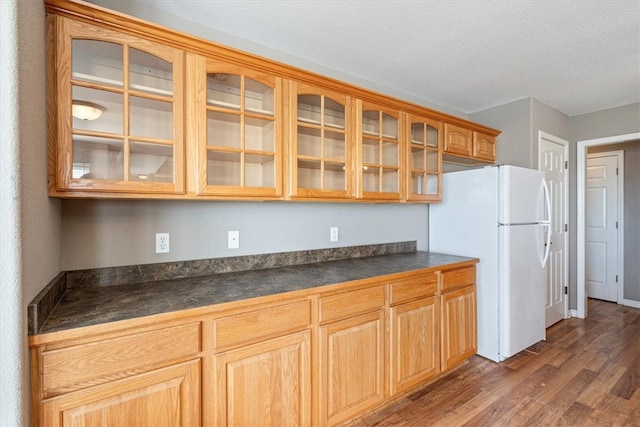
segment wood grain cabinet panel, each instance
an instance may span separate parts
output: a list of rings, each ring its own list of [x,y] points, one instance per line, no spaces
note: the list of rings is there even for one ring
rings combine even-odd
[[[472,134],[471,130],[447,123],[444,123],[444,153],[470,157],[473,153],[472,144]]]
[[[441,333],[442,359],[442,370],[446,371],[458,365],[476,353],[477,347],[476,308],[476,293],[475,286],[473,285],[442,294],[442,310]]]
[[[94,427],[117,426],[158,427],[197,427],[201,425],[200,410],[200,360],[194,360],[143,374],[74,392],[45,400],[42,404],[42,425],[49,427]]]
[[[255,426],[262,425],[285,426],[310,426],[311,412],[310,330],[240,348],[216,355],[216,426]]]
[[[496,162],[496,137],[474,131],[473,134],[473,156],[478,159],[485,160],[491,162]]]
[[[392,307],[390,311],[390,343],[391,347],[390,360],[390,394],[394,395],[399,392],[410,389],[435,376],[440,372],[439,335],[439,301],[437,297],[431,297]]]
[[[475,284],[476,282],[476,267],[468,267],[466,268],[455,269],[442,272],[442,292],[447,292],[454,289]]]
[[[111,339],[107,339],[53,350],[43,351],[41,355],[43,395],[50,396],[110,381],[167,364],[174,361],[197,355],[201,348],[201,326],[198,322],[190,324],[166,328]]]
[[[384,401],[384,375],[385,371],[384,360],[384,310],[379,311],[331,323],[320,328],[320,390],[318,395],[320,408],[320,425],[336,425],[352,418],[372,407]]]
[[[415,299],[427,297],[434,295],[437,291],[438,278],[435,272],[418,278],[399,281],[396,281],[391,284],[391,291],[389,304],[394,305]]]
[[[375,286],[368,288],[334,294],[335,295],[324,296],[320,298],[320,323],[322,324],[343,318],[381,309],[385,303],[385,292],[383,286]]]

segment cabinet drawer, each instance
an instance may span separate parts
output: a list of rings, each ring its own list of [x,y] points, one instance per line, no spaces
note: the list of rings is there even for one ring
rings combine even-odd
[[[43,390],[45,395],[49,396],[82,388],[88,385],[94,385],[148,371],[175,361],[196,355],[201,351],[201,327],[200,322],[110,339],[42,352]]]
[[[394,305],[415,299],[422,298],[434,295],[437,290],[437,278],[436,274],[430,274],[419,278],[396,282],[391,285],[391,299],[390,304]]]
[[[247,343],[255,342],[261,339],[279,336],[309,328],[311,321],[311,303],[308,299],[298,302],[276,306],[222,318],[215,321],[215,347],[217,351],[234,347]]]
[[[381,285],[374,287],[352,291],[320,298],[320,321],[322,324],[343,318],[345,318],[372,311],[382,308],[385,303],[384,287]]]
[[[461,287],[475,284],[476,280],[476,267],[468,267],[454,270],[446,271],[442,273],[442,292],[444,292]]]

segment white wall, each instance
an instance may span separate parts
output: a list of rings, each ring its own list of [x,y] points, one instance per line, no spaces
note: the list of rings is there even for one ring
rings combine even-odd
[[[46,111],[45,22],[44,3],[40,0],[1,0],[0,5],[0,85],[1,137],[0,198],[0,268],[2,280],[0,291],[0,422],[3,427],[29,425],[29,367],[27,345],[26,304],[60,271],[60,202],[47,197]]]

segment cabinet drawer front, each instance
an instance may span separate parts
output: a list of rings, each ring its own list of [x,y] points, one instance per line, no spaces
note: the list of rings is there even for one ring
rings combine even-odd
[[[197,355],[201,349],[201,327],[200,322],[141,333],[60,349],[42,352],[43,390],[46,396],[74,390],[147,371],[180,359]]]
[[[255,342],[261,339],[273,337],[302,330],[308,328],[311,322],[311,302],[307,300],[292,303],[222,318],[215,321],[215,347],[218,351],[247,343]]]
[[[377,286],[369,288],[352,291],[320,298],[320,322],[324,323],[376,310],[384,306],[385,302],[384,286]]]
[[[455,270],[447,271],[442,273],[442,290],[443,292],[454,289],[464,286],[475,284],[476,280],[476,271],[475,267],[468,267]]]
[[[436,274],[430,274],[423,277],[393,283],[391,286],[391,305],[394,305],[415,299],[422,298],[434,295],[437,290],[437,278]]]

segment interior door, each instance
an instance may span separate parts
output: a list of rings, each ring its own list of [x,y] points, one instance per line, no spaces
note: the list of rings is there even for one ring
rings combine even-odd
[[[600,153],[598,154],[589,154],[587,159],[586,220],[585,273],[588,297],[617,302],[618,298],[618,194],[618,156],[610,153]]]
[[[556,142],[541,136],[539,146],[539,170],[544,172],[551,199],[551,224],[550,228],[551,236],[548,261],[545,271],[546,279],[545,323],[548,327],[567,317],[567,296],[565,292],[568,286],[567,263],[567,230],[568,226],[567,205],[567,168],[566,163],[568,155],[566,141],[560,141]]]

